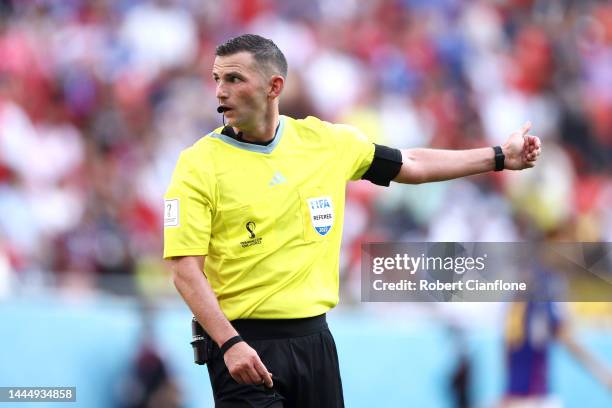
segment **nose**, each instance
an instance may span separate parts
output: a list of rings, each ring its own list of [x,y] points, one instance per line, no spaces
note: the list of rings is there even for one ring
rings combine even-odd
[[[223,100],[227,99],[228,95],[227,96],[227,91],[222,81],[220,81],[217,83],[216,90],[216,98],[219,100]]]

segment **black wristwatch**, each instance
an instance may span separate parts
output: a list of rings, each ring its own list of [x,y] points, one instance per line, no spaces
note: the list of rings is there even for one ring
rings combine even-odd
[[[227,340],[220,348],[222,354],[224,355],[231,347],[240,342],[244,341],[240,335],[237,335]]]
[[[495,160],[495,171],[500,171],[504,170],[505,164],[504,166],[505,156],[500,146],[495,146],[493,147],[495,154],[494,158]]]

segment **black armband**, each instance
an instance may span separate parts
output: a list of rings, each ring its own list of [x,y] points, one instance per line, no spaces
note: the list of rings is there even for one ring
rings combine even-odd
[[[391,181],[398,175],[402,165],[402,156],[400,150],[381,145],[375,144],[375,149],[373,161],[368,169],[361,178],[370,181],[376,185],[389,186]]]

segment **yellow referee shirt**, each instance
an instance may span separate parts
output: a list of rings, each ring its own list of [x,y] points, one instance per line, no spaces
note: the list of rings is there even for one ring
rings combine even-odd
[[[221,128],[201,139],[181,154],[165,197],[164,220],[164,258],[193,255],[206,255],[204,271],[228,320],[243,318],[264,319],[300,318],[318,315],[326,312],[337,304],[339,288],[339,259],[344,211],[346,181],[360,179],[373,161],[374,146],[353,127],[331,124],[312,117],[300,121],[282,115],[274,140],[267,146],[241,142],[220,133]]]

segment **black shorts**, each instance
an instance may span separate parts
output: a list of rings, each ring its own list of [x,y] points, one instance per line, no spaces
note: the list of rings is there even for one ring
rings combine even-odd
[[[208,367],[216,408],[263,407],[274,408],[337,408],[344,407],[343,396],[336,347],[324,315],[314,317],[302,319],[272,320],[234,320],[232,324],[248,344],[255,349],[265,366],[273,375],[274,388],[269,389],[262,385],[247,385],[239,384],[231,377],[218,347],[214,344]]]

